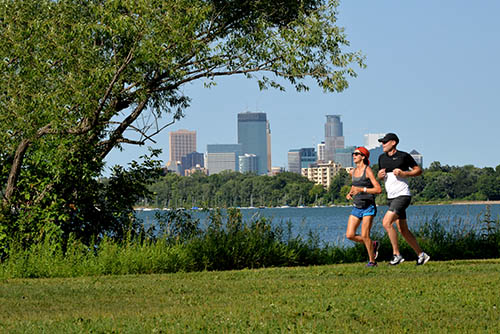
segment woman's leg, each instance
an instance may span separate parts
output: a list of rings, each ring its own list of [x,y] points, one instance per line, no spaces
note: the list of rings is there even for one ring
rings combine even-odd
[[[360,219],[352,215],[350,215],[348,219],[348,223],[346,233],[346,237],[351,240],[353,241],[362,243],[363,241],[362,237],[361,236],[356,234],[356,231],[361,221]]]
[[[375,258],[373,246],[373,243],[370,237],[370,233],[374,217],[375,216],[364,216],[362,222],[361,232],[361,236],[367,250],[369,257],[370,262],[375,262]]]

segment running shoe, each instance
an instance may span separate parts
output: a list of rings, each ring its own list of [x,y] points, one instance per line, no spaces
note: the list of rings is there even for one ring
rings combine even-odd
[[[376,262],[368,262],[366,265],[366,267],[376,267],[378,266]]]
[[[417,260],[417,265],[423,265],[429,261],[430,257],[429,255],[428,255],[424,252],[422,252],[419,256]]]
[[[400,255],[395,255],[394,253],[392,260],[388,263],[391,265],[397,265],[403,262],[404,262],[404,258]]]
[[[378,241],[373,241],[373,247],[374,255],[374,259],[377,259],[378,255],[378,251],[380,244]]]

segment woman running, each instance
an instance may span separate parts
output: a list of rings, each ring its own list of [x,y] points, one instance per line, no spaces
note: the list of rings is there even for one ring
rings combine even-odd
[[[352,185],[350,190],[346,197],[349,200],[353,199],[354,206],[348,220],[348,224],[346,232],[346,237],[354,242],[364,243],[368,253],[369,261],[366,266],[371,267],[377,266],[376,260],[378,253],[379,242],[370,240],[370,232],[374,218],[377,212],[375,201],[375,195],[381,193],[381,187],[369,165],[369,151],[364,147],[358,147],[352,154],[356,167],[350,171],[352,181]],[[356,230],[362,221],[361,235],[356,234]]]

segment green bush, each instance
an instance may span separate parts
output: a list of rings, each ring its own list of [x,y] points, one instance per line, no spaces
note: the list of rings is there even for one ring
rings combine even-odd
[[[264,218],[254,218],[248,222],[243,222],[241,212],[231,208],[224,216],[220,210],[211,211],[207,225],[203,228],[185,211],[174,211],[164,216],[158,230],[128,232],[123,240],[105,237],[89,247],[72,236],[64,243],[54,237],[48,237],[26,249],[13,244],[10,255],[0,264],[0,278],[25,277],[70,277],[74,276],[167,273],[183,271],[222,270],[286,266],[301,266],[359,262],[367,260],[366,248],[361,243],[353,246],[321,244],[318,236],[310,232],[306,238],[299,236],[292,237],[290,223],[284,228]],[[500,223],[485,213],[484,217],[478,217],[477,225],[467,222],[442,222],[435,216],[421,224],[415,234],[422,248],[435,260],[495,258],[500,256]],[[392,254],[391,242],[382,230],[373,229],[372,238],[380,241],[379,261],[388,260]],[[408,260],[417,257],[409,245],[400,237],[401,254]]]

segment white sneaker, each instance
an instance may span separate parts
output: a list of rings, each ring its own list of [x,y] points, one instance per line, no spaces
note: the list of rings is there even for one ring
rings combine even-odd
[[[428,262],[430,258],[431,257],[424,252],[422,252],[419,256],[417,260],[416,266],[417,265],[422,265]]]
[[[395,255],[394,253],[393,257],[389,263],[391,265],[397,265],[403,262],[404,262],[404,258],[400,255]]]

